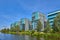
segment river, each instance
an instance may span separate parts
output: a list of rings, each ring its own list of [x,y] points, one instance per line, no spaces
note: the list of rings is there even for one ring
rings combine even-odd
[[[37,37],[33,37],[26,35],[18,35],[8,34],[0,33],[0,40],[55,40],[55,38],[53,39],[46,39]]]

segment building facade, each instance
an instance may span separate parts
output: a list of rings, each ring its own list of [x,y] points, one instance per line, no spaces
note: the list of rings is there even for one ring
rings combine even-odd
[[[51,27],[53,27],[53,24],[54,18],[58,15],[56,14],[60,13],[60,11],[53,11],[55,12],[48,13],[48,19]]]
[[[39,12],[34,12],[32,15],[32,24],[33,30],[36,30],[37,26],[38,19],[39,20],[40,20],[42,24],[42,28],[41,31],[45,30],[44,29],[44,26],[45,18],[44,14]]]
[[[22,18],[20,21],[20,30],[22,30],[27,31],[31,29],[31,21],[30,23],[29,19],[25,18]]]

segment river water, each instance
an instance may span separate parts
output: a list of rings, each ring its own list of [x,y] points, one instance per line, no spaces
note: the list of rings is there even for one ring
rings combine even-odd
[[[55,40],[55,38],[53,39],[46,39],[37,37],[33,37],[26,35],[18,35],[8,34],[0,33],[0,40]],[[57,39],[56,38],[56,40],[57,40]]]

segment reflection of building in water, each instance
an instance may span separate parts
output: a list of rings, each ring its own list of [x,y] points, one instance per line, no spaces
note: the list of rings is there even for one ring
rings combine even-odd
[[[24,40],[30,40],[30,36],[26,35],[24,35]]]
[[[46,40],[44,38],[40,38],[40,40]]]

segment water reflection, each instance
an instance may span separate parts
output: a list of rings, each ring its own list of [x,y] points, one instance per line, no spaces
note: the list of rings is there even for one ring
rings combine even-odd
[[[35,38],[35,40],[46,40],[43,38],[38,36],[33,38]]]
[[[51,38],[45,37],[47,38],[39,37],[40,36],[34,37],[26,35],[18,35],[6,34],[0,33],[0,40],[60,40],[60,38]]]

